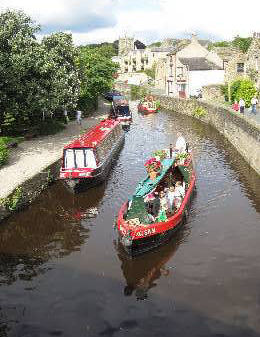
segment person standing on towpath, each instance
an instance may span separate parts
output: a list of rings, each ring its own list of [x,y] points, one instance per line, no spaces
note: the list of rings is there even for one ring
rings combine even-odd
[[[251,100],[251,112],[255,114],[256,114],[256,106],[258,103],[258,99],[254,96]]]
[[[82,117],[82,112],[79,110],[77,110],[76,113],[76,119],[78,124],[81,125],[81,119],[82,121],[81,115]]]
[[[240,113],[244,114],[245,106],[245,102],[241,97],[239,101]]]

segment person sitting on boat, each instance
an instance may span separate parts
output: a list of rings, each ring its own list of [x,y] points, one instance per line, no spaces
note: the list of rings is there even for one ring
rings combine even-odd
[[[174,211],[174,206],[175,192],[175,188],[172,184],[172,186],[170,186],[168,191],[167,192],[166,197],[168,205],[168,208],[169,212],[173,213]]]
[[[182,153],[182,152],[186,152],[187,148],[187,145],[185,139],[182,134],[183,133],[179,132],[177,134],[178,138],[177,138],[175,147],[175,151]]]
[[[174,205],[177,211],[179,209],[182,203],[183,199],[185,195],[185,189],[180,181],[177,181],[175,185],[174,196]]]
[[[159,193],[160,201],[160,210],[165,211],[169,210],[168,209],[168,203],[166,198],[165,193],[166,192],[162,191]]]
[[[157,193],[156,192],[154,193],[152,192],[145,196],[144,200],[146,209],[149,216],[150,214],[153,218],[153,222],[155,219],[155,217],[157,217],[159,212],[160,206],[160,200]]]
[[[175,185],[175,193],[176,195],[181,197],[184,198],[185,194],[185,188],[181,182],[182,181],[177,181]]]
[[[167,220],[167,216],[166,213],[168,210],[168,204],[164,191],[160,191],[159,195],[160,205],[159,213],[157,219],[158,222],[162,222]]]

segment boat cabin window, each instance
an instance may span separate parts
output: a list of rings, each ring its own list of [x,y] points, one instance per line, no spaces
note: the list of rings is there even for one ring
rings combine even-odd
[[[120,116],[128,116],[130,115],[129,106],[119,106],[117,109],[117,114]]]
[[[95,156],[93,152],[93,149],[66,149],[64,153],[64,168],[68,169],[83,168],[97,168]]]

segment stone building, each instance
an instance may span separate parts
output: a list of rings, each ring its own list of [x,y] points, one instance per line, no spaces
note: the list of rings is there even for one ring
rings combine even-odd
[[[231,47],[220,47],[214,48],[214,51],[222,58],[223,62],[223,67],[225,71],[224,79],[225,83],[231,83],[237,79],[248,78],[252,79],[256,84],[256,85],[260,90],[260,33],[254,33],[253,38],[247,53],[243,53],[242,51],[237,48]]]
[[[177,45],[175,49],[168,54],[165,63],[166,72],[165,81],[165,88],[166,94],[170,96],[187,97],[197,95],[199,90],[204,86],[210,84],[224,83],[224,79],[223,60],[214,52],[210,51],[200,43],[195,34],[193,34],[190,42],[185,45]],[[164,81],[158,77],[155,81],[161,84]],[[157,71],[159,77],[164,71]]]
[[[159,60],[167,55],[172,49],[172,47],[167,45],[168,46],[145,48],[138,48],[133,38],[125,37],[119,39],[119,52],[118,57],[112,59],[120,64],[120,73],[133,73],[147,69],[151,69]]]

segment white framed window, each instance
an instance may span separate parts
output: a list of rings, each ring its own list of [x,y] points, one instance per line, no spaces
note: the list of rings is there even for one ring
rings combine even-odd
[[[84,149],[66,149],[64,155],[64,166],[66,169],[85,168],[95,168],[97,167],[96,160],[93,150],[94,149],[86,149],[82,148]]]

